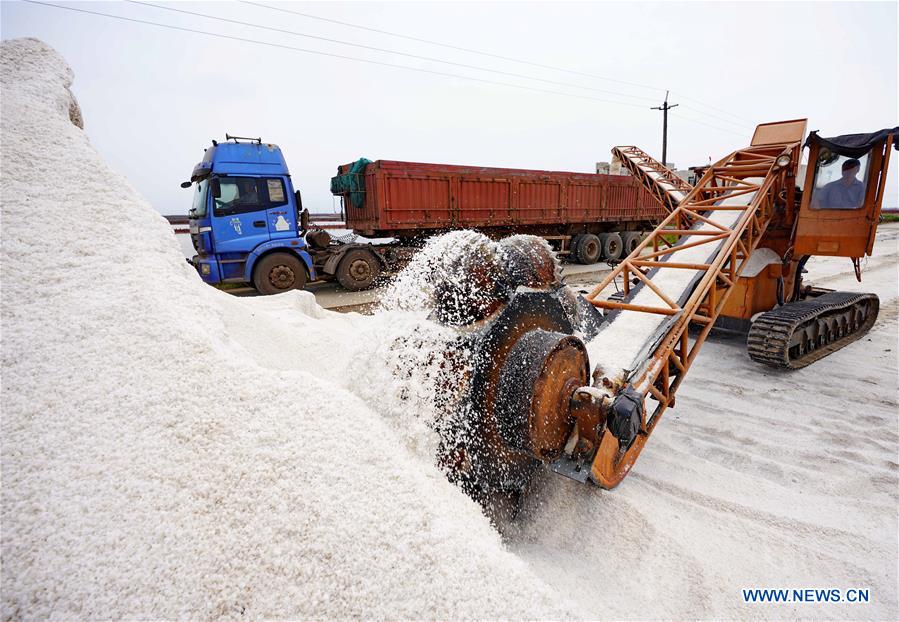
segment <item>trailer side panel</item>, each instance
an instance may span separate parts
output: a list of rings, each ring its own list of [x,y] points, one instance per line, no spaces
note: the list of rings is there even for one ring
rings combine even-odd
[[[357,208],[344,196],[347,226],[364,235],[410,237],[448,229],[471,228],[504,234],[513,231],[562,235],[583,231],[610,230],[622,225],[638,228],[660,220],[666,213],[662,205],[631,176],[460,166],[379,160],[368,164],[364,173],[365,201]],[[338,174],[347,174],[352,165],[342,165]]]

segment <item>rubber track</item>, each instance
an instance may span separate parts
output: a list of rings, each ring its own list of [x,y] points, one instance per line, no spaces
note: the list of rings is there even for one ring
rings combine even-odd
[[[879,298],[874,294],[850,292],[831,292],[814,298],[786,304],[763,314],[757,318],[750,328],[747,340],[747,347],[749,355],[753,360],[770,366],[787,369],[798,369],[806,366],[841,348],[863,336],[875,322],[879,309]],[[850,308],[864,303],[870,303],[869,312],[861,326],[857,326],[854,331],[836,340],[815,349],[796,359],[790,359],[789,352],[791,338],[798,329],[803,329],[812,322],[823,316],[844,312]]]

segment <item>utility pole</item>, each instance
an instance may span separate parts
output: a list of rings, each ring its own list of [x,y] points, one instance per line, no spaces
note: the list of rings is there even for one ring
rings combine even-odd
[[[661,107],[654,107],[650,109],[663,111],[663,126],[662,149],[662,164],[667,167],[667,138],[668,116],[668,110],[677,106],[679,104],[668,105],[668,96],[669,92],[667,89],[665,99]]]

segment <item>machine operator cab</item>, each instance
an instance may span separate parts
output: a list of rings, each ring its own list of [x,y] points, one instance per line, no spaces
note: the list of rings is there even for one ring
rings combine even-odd
[[[810,133],[805,144],[809,149],[809,161],[797,226],[794,253],[798,255],[824,255],[850,257],[857,264],[858,259],[871,253],[879,218],[891,148],[899,148],[894,142],[899,127],[868,134],[854,134],[822,139],[816,132]]]

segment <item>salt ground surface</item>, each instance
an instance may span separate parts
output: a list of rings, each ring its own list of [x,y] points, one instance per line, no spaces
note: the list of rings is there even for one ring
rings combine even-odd
[[[811,280],[825,286],[879,293],[882,315],[868,337],[804,370],[784,374],[751,363],[740,340],[711,338],[630,476],[612,493],[550,475],[541,476],[516,527],[502,543],[478,509],[433,467],[433,349],[449,337],[413,309],[392,308],[373,317],[322,311],[307,292],[241,300],[206,287],[184,262],[167,223],[120,177],[111,172],[68,117],[70,73],[57,55],[37,41],[2,44],[3,227],[2,617],[158,617],[671,618],[817,618],[892,619],[896,610],[897,402],[898,227],[883,228],[862,284],[855,283],[847,260],[816,259],[809,264]],[[739,593],[743,587],[868,587],[873,595],[869,605],[743,605]],[[32,226],[34,212],[62,224],[49,271],[44,232]],[[98,228],[111,239],[129,239],[128,256],[94,244]]]

